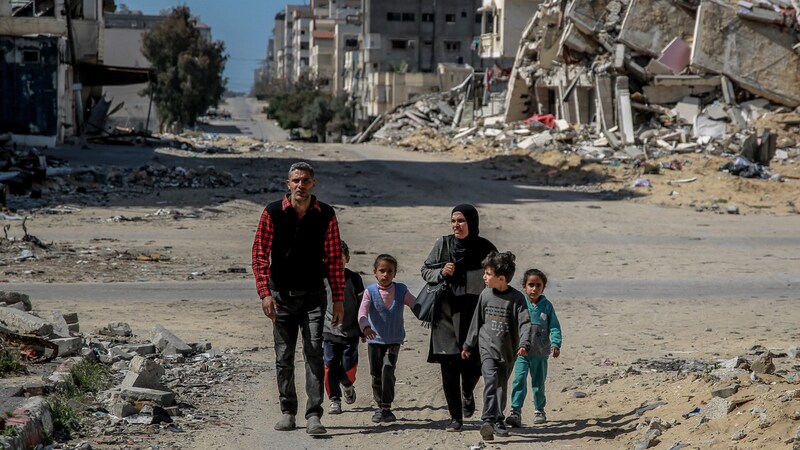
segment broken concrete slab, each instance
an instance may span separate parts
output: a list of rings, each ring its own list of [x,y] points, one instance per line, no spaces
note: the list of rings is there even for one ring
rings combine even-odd
[[[677,74],[683,71],[689,64],[691,55],[691,46],[682,39],[678,37],[676,37],[662,50],[661,55],[658,59],[658,62],[671,70],[672,74]]]
[[[700,112],[701,99],[696,97],[684,97],[672,110],[683,120],[688,123],[693,123],[695,118]]]
[[[123,388],[134,387],[152,389],[162,391],[170,391],[161,382],[161,378],[165,373],[164,367],[152,360],[139,356],[135,356],[131,361],[130,366],[126,375],[120,386]]]
[[[620,76],[616,80],[617,115],[621,130],[623,144],[629,145],[635,143],[635,137],[633,125],[633,117],[632,106],[630,97],[630,93],[628,89],[628,78],[624,76]]]
[[[0,303],[5,303],[8,305],[12,305],[20,303],[24,306],[24,311],[32,311],[32,304],[28,295],[22,293],[16,292],[10,292],[0,291]]]
[[[125,322],[112,321],[105,327],[99,330],[99,334],[108,336],[117,337],[128,337],[132,336],[132,330],[129,324]]]
[[[697,24],[693,41],[691,65],[711,72],[725,75],[740,86],[756,95],[786,106],[795,107],[800,106],[800,56],[790,48],[796,41],[794,33],[790,30],[768,24],[744,20],[737,17],[737,8],[718,0],[709,0],[701,3],[697,11]]]
[[[151,389],[134,387],[129,387],[119,389],[119,395],[121,398],[133,401],[152,401],[162,406],[172,406],[175,402],[175,393],[173,392],[163,391]]]
[[[69,325],[66,321],[63,314],[58,311],[53,311],[50,317],[51,317],[50,321],[53,327],[53,333],[60,337],[69,337],[71,336],[69,328]]]
[[[729,400],[719,397],[714,397],[702,408],[703,416],[711,420],[720,419],[725,417],[734,409],[735,405]]]
[[[54,327],[48,322],[36,316],[13,308],[4,307],[0,309],[0,322],[13,331],[22,334],[33,334],[47,337],[51,335]]]
[[[151,341],[162,354],[190,354],[192,350],[187,344],[171,332],[158,323],[151,333]]]
[[[63,338],[50,339],[50,342],[56,344],[58,347],[58,356],[63,357],[74,356],[79,354],[83,345],[83,339],[80,337],[67,337]]]
[[[609,0],[601,0],[597,1],[585,0],[573,0],[567,7],[566,15],[575,25],[581,32],[587,35],[593,35],[601,30],[605,23],[604,19]]]
[[[714,389],[711,393],[712,397],[727,398],[737,393],[739,386],[738,384],[733,384],[731,385],[722,387]]]
[[[663,86],[647,85],[642,87],[644,96],[650,104],[669,104],[676,103],[685,97],[702,95],[713,91],[716,87],[708,86]]]
[[[632,0],[629,5],[620,31],[619,40],[630,48],[652,57],[659,57],[662,51],[674,38],[679,38],[685,41],[689,41],[693,35],[695,23],[694,14],[689,10],[680,6],[675,2],[667,0]]]
[[[153,344],[124,344],[119,347],[130,353],[134,353],[138,355],[145,356],[157,353],[155,347]]]

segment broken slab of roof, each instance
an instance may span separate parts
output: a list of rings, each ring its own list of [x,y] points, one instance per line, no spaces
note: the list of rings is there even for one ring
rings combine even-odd
[[[741,87],[754,94],[786,106],[795,107],[800,106],[800,56],[791,49],[796,39],[791,31],[769,24],[739,19],[736,7],[714,0],[701,2],[697,12],[697,20],[692,51],[691,66],[727,76]]]
[[[632,0],[629,6],[620,31],[619,40],[630,48],[652,57],[659,57],[662,51],[673,39],[678,38],[688,42],[691,40],[695,26],[695,17],[694,12],[677,5],[668,0]]]

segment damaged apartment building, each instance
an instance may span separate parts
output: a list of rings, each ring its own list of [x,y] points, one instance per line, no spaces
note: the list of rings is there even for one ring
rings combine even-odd
[[[588,0],[543,1],[522,33],[506,95],[504,122],[509,123],[526,119],[534,115],[552,115],[573,125],[591,125],[604,134],[614,148],[637,143],[636,129],[655,115],[662,124],[683,123],[694,127],[695,137],[699,128],[713,129],[719,120],[740,129],[746,126],[739,104],[756,99],[790,109],[800,107],[800,54],[798,42],[800,0],[679,1],[665,0]],[[716,105],[714,114],[704,113],[705,107]]]

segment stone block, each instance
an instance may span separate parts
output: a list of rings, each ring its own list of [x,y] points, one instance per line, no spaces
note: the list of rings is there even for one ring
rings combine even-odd
[[[24,306],[24,311],[28,311],[32,310],[32,304],[28,295],[17,292],[10,292],[0,291],[0,302],[6,303],[8,305],[13,305],[21,302]]]
[[[119,396],[124,399],[134,401],[152,401],[162,406],[172,406],[175,402],[175,393],[171,392],[144,388],[132,387],[122,388],[119,393]]]
[[[13,331],[22,334],[33,334],[41,336],[50,336],[53,330],[52,324],[38,317],[28,313],[14,309],[5,307],[7,308],[0,308],[0,322]]]
[[[62,313],[58,311],[51,312],[50,321],[53,327],[53,332],[56,336],[64,338],[70,337],[69,325],[66,321]]]
[[[739,385],[737,384],[727,386],[718,388],[712,390],[712,397],[727,398],[733,395],[738,391]]]
[[[151,334],[151,341],[162,354],[190,354],[192,350],[187,344],[171,332],[158,323],[154,328]]]
[[[63,316],[67,324],[75,324],[79,323],[78,314],[73,312],[74,313],[63,313]]]
[[[723,418],[727,416],[732,411],[735,406],[733,403],[725,399],[719,397],[715,397],[706,404],[704,408],[702,408],[703,416],[711,420]]]
[[[131,387],[145,388],[163,391],[169,391],[161,382],[161,378],[165,373],[164,367],[152,360],[137,355],[132,360],[126,376],[120,386],[124,388]]]
[[[119,398],[114,398],[111,402],[109,409],[109,413],[114,416],[121,418],[131,416],[138,413],[138,411],[134,405],[130,402],[126,400]]]
[[[107,326],[100,330],[100,334],[108,336],[117,337],[128,337],[132,336],[132,331],[130,325],[127,323],[114,321],[109,323]]]
[[[128,352],[143,356],[151,355],[156,353],[155,345],[151,344],[126,344],[119,346]]]
[[[56,344],[58,347],[58,357],[65,357],[77,355],[79,354],[83,346],[83,341],[81,337],[67,337],[63,338],[50,339],[50,342]]]

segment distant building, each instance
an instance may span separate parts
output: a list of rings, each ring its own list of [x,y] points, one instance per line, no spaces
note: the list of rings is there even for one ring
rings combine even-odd
[[[529,20],[536,12],[543,0],[483,0],[483,5],[478,9],[481,19],[480,50],[480,57],[486,59],[513,61],[520,43],[522,33]]]

